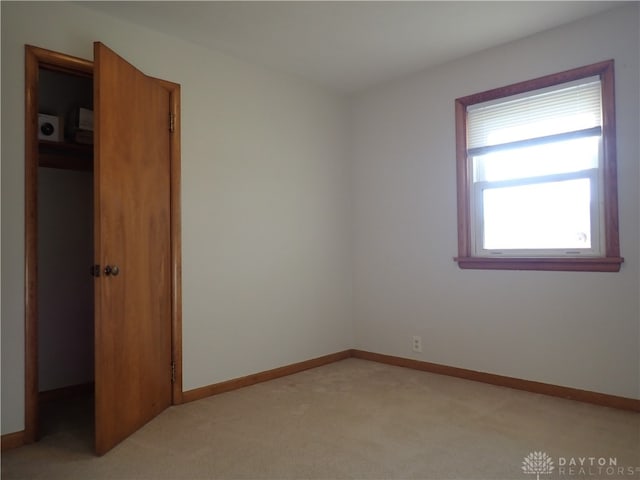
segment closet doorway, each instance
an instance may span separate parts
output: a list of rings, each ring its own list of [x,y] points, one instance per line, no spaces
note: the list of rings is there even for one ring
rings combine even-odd
[[[26,277],[25,312],[25,441],[37,440],[41,400],[76,393],[92,394],[94,448],[97,454],[103,454],[170,405],[182,402],[181,355],[180,200],[180,85],[147,76],[98,41],[94,44],[94,62],[26,45],[25,177]]]

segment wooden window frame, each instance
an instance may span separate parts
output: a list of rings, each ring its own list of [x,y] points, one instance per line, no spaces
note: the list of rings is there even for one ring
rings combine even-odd
[[[455,99],[457,178],[458,254],[454,259],[462,269],[519,270],[575,271],[616,272],[620,270],[623,259],[620,255],[619,238],[616,150],[614,78],[614,60],[609,60],[573,69]],[[523,93],[593,76],[599,76],[602,84],[602,127],[603,155],[601,168],[603,181],[601,194],[604,212],[604,235],[605,239],[604,256],[588,257],[494,257],[473,256],[471,237],[473,233],[471,221],[471,197],[473,193],[472,163],[467,153],[467,106]]]

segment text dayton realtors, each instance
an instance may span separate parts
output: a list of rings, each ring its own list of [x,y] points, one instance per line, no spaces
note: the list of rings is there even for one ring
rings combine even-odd
[[[640,472],[640,466],[619,466],[617,457],[558,457],[558,474],[563,475],[605,475],[609,476],[618,475],[634,475]]]

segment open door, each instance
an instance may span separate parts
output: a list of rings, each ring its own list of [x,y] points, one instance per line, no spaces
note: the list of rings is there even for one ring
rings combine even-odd
[[[145,75],[98,41],[94,46],[94,113],[95,265],[93,269],[95,277],[95,447],[97,455],[103,454],[172,404],[172,308],[176,308],[172,303],[171,186],[172,98],[165,82]]]

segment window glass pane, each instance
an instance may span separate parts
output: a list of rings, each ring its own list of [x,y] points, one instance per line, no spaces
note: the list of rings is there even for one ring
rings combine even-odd
[[[483,248],[491,250],[522,249],[580,249],[591,248],[590,193],[590,178],[580,179],[513,187],[493,188],[483,190],[484,214],[484,231]]]
[[[534,177],[548,175],[574,172],[598,168],[600,137],[588,137],[577,139],[508,150],[499,151],[473,157],[474,181],[486,181],[490,182]]]

